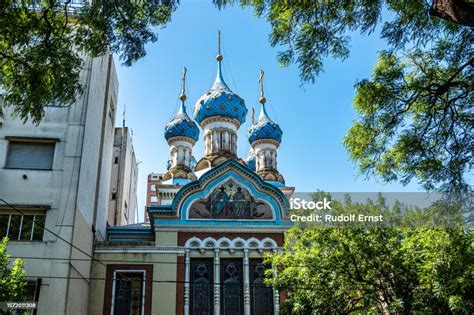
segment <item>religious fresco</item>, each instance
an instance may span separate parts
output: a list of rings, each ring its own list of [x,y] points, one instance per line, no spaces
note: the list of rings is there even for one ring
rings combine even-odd
[[[189,213],[189,218],[198,219],[272,219],[272,210],[268,204],[253,197],[247,189],[238,184],[233,180],[229,180],[221,185],[217,186],[208,197],[199,199],[191,205]]]

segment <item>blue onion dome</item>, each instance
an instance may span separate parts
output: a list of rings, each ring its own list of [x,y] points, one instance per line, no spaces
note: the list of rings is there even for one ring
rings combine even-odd
[[[218,55],[218,67],[216,79],[211,89],[205,94],[200,97],[195,104],[194,111],[195,120],[202,126],[202,123],[208,118],[221,116],[230,118],[238,123],[238,127],[245,122],[247,111],[244,100],[229,89],[223,78],[221,68],[222,55]]]
[[[168,142],[171,138],[178,137],[186,137],[192,139],[195,143],[199,138],[199,129],[196,123],[187,115],[185,106],[183,98],[181,101],[181,105],[179,110],[177,116],[170,121],[165,127],[165,137]]]
[[[269,117],[266,111],[265,104],[265,100],[263,97],[261,100],[261,111],[257,123],[252,125],[248,133],[248,139],[250,143],[254,143],[255,141],[262,140],[273,140],[280,143],[282,139],[282,131],[278,124],[274,123]]]
[[[244,162],[247,167],[253,171],[256,171],[256,159],[255,155],[251,152],[249,152],[249,154],[244,158]]]

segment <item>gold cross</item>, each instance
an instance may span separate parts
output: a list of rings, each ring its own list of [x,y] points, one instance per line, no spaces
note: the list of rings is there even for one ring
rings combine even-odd
[[[187,70],[187,68],[185,67],[183,67],[182,82],[182,87],[181,94],[184,95],[185,95],[185,81]]]
[[[259,74],[260,91],[260,97],[262,98],[264,97],[263,84],[263,80],[264,72],[261,68]]]

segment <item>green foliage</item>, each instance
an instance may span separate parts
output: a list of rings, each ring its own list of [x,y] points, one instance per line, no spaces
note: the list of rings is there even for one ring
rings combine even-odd
[[[368,34],[378,31],[381,38],[387,41],[390,50],[381,52],[371,78],[357,83],[354,102],[359,116],[345,138],[345,146],[363,174],[380,176],[385,182],[400,181],[405,184],[415,178],[424,188],[455,192],[472,190],[465,177],[473,168],[474,141],[472,137],[473,115],[473,100],[474,32],[472,28],[437,17],[444,16],[441,11],[434,16],[431,1],[415,0],[212,0],[219,9],[232,2],[253,7],[257,16],[267,19],[271,26],[270,44],[283,49],[278,55],[279,62],[284,66],[297,62],[302,82],[313,82],[323,70],[324,60],[330,57],[345,60],[350,54],[350,34],[356,32]],[[95,1],[78,11],[71,11],[71,3],[61,4],[59,0],[5,0],[0,3],[0,84],[4,90],[4,106],[13,106],[13,114],[25,120],[29,118],[38,123],[44,115],[44,106],[51,104],[67,105],[73,102],[81,91],[79,78],[82,65],[82,51],[96,57],[109,52],[118,53],[124,65],[128,65],[145,56],[145,45],[158,39],[152,27],[167,25],[178,4],[177,0],[130,1]]]
[[[0,301],[13,302],[18,302],[22,301],[24,290],[26,283],[24,280],[26,273],[23,268],[23,261],[19,259],[14,260],[13,264],[10,263],[10,257],[7,251],[8,238],[4,237],[0,244]],[[0,309],[0,314],[9,314],[9,312],[5,313]]]
[[[0,2],[0,85],[3,89],[4,106],[13,106],[13,114],[26,121],[30,117],[34,123],[39,123],[44,114],[44,107],[48,105],[67,105],[73,103],[82,90],[80,79],[84,53],[90,54],[93,58],[109,52],[118,54],[125,65],[129,66],[145,55],[145,44],[157,41],[157,35],[152,31],[152,27],[163,26],[169,21],[176,6],[175,0],[138,1],[95,1],[79,10],[75,10],[70,1],[48,0],[6,0]],[[0,116],[2,111],[0,106]]]
[[[361,228],[382,227],[386,228],[395,227],[413,228],[417,227],[432,228],[469,228],[472,223],[473,208],[471,194],[466,194],[461,198],[452,198],[450,194],[431,194],[431,201],[423,205],[419,204],[420,199],[428,202],[429,194],[417,193],[408,193],[402,197],[402,202],[397,199],[393,200],[393,204],[388,202],[386,198],[390,199],[394,197],[393,193],[384,194],[380,193],[374,198],[367,194],[365,201],[354,201],[353,197],[360,200],[360,193],[339,195],[334,195],[322,191],[318,191],[312,194],[312,200],[316,202],[326,199],[331,201],[331,210],[318,210],[315,214],[316,210],[290,209],[290,215],[308,216],[314,214],[322,216],[329,215],[333,217],[343,216],[348,217],[353,216],[353,221],[330,221],[322,219],[318,222],[298,221],[294,224],[299,228],[316,227],[340,227]],[[371,220],[374,216],[382,220]]]
[[[286,292],[287,298],[282,307],[282,314],[378,314],[383,313],[406,314],[420,313],[425,314],[471,314],[474,310],[474,269],[473,234],[460,229],[400,228],[334,228],[323,227],[303,229],[294,228],[287,234],[284,252],[268,256],[266,260],[277,268],[278,274],[274,278],[272,269],[268,271],[269,283]]]
[[[405,184],[416,178],[423,188],[455,192],[471,190],[464,177],[472,169],[474,148],[473,131],[473,103],[474,32],[472,28],[430,15],[433,11],[431,1],[417,0],[257,0],[221,0],[216,2],[221,7],[229,3],[239,2],[243,6],[253,6],[257,16],[265,18],[271,24],[270,44],[284,49],[277,56],[283,66],[295,63],[299,66],[302,82],[313,82],[323,69],[324,60],[329,57],[345,60],[349,55],[350,33],[368,34],[378,31],[381,38],[387,42],[390,51],[381,52],[371,79],[357,82],[354,103],[360,117],[349,131],[345,139],[345,144],[352,158],[358,165],[362,173],[368,175],[375,174],[387,182],[400,181]]]
[[[473,86],[474,78],[474,55],[469,45],[462,48],[448,42],[442,42],[435,46],[433,50],[428,52],[416,50],[401,58],[387,52],[382,52],[369,80],[363,80],[357,83],[354,103],[360,117],[346,134],[345,143],[353,159],[357,161],[362,172],[375,174],[387,182],[398,180],[405,184],[415,177],[427,191],[438,187],[444,191],[459,192],[470,190],[464,175],[472,169],[474,146],[473,132],[474,120],[473,114],[474,94]],[[473,33],[462,34],[474,41]]]
[[[256,15],[267,19],[272,28],[270,38],[271,45],[285,48],[279,54],[280,64],[286,65],[296,62],[299,66],[301,77],[304,82],[313,82],[323,69],[324,58],[330,57],[344,59],[349,56],[350,32],[359,32],[363,34],[372,34],[380,25],[380,35],[394,50],[403,49],[408,45],[418,47],[445,37],[451,39],[466,27],[438,18],[434,18],[427,14],[430,8],[430,2],[421,0],[385,0],[317,0],[214,0],[220,8],[232,3],[239,3],[243,6],[250,6],[254,7]],[[463,43],[456,43],[461,47]]]

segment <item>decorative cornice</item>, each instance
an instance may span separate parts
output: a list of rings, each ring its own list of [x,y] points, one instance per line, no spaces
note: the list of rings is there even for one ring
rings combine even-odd
[[[187,142],[191,144],[193,146],[197,143],[192,138],[180,136],[176,136],[178,137],[173,137],[168,139],[167,141],[169,145],[173,144],[174,142],[181,141]]]
[[[252,148],[254,148],[259,145],[262,144],[270,144],[274,145],[278,148],[280,144],[278,141],[271,139],[260,139],[262,140],[258,140],[252,143]]]
[[[133,247],[121,247],[118,245],[114,245],[112,246],[105,246],[94,249],[94,253],[101,254],[101,253],[114,254],[125,254],[129,253],[133,254],[138,253],[160,253],[184,255],[187,248],[183,246],[153,246],[145,247],[141,246]],[[274,247],[270,248],[264,248],[265,251],[280,251],[284,248],[280,247]],[[243,253],[244,248],[234,248],[235,252],[239,251],[239,252]],[[209,250],[214,254],[215,248],[204,248],[204,250]],[[258,251],[258,248],[249,248],[253,250]],[[103,259],[103,261],[107,262],[107,259]]]
[[[223,121],[231,123],[235,125],[237,129],[240,128],[240,122],[237,120],[229,117],[223,116],[213,116],[203,120],[201,123],[201,127],[204,129],[206,125],[207,125],[210,123],[219,121]]]
[[[283,226],[231,226],[201,226],[175,225],[161,225],[158,223],[155,227],[155,231],[178,232],[193,232],[200,233],[198,232],[219,233],[232,233],[236,232],[241,233],[284,233],[288,231],[292,226],[291,225]]]

